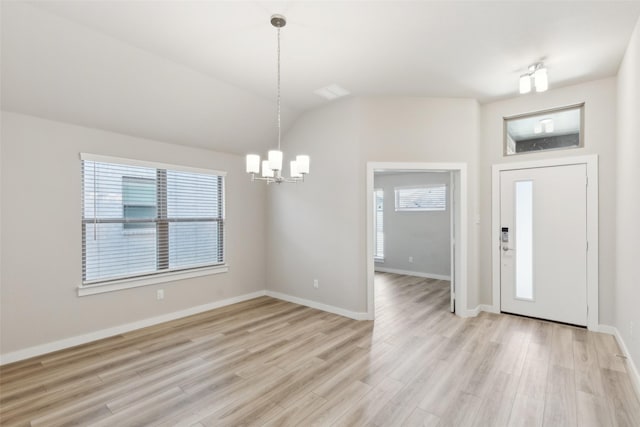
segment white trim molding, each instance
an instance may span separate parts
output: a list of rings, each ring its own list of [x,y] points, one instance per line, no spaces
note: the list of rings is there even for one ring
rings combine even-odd
[[[482,304],[478,306],[479,311],[498,314],[500,313],[500,311],[499,307],[496,307],[492,305]]]
[[[456,188],[456,223],[455,230],[456,234],[454,259],[455,273],[455,314],[464,317],[469,317],[475,311],[467,309],[467,286],[468,264],[467,260],[468,242],[468,196],[467,163],[433,163],[411,162],[367,162],[366,177],[366,255],[367,277],[367,315],[370,320],[375,318],[374,278],[375,274],[374,248],[373,209],[374,173],[387,170],[402,171],[452,171],[459,180],[459,188]]]
[[[95,341],[139,329],[211,310],[222,307],[260,297],[265,295],[266,291],[259,291],[242,295],[178,311],[117,326],[59,340],[0,355],[0,365],[11,363],[37,356]]]
[[[162,283],[166,283],[181,280],[209,275],[224,273],[228,272],[228,265],[223,265],[179,271],[155,274],[143,277],[137,277],[111,281],[92,285],[82,285],[78,286],[77,291],[78,297],[116,291],[157,284]]]
[[[500,243],[499,239],[500,221],[500,172],[509,170],[537,168],[581,164],[585,164],[587,171],[587,239],[588,243],[587,262],[587,329],[592,330],[599,330],[599,315],[598,298],[599,282],[598,276],[599,272],[598,261],[599,251],[598,228],[598,155],[586,155],[584,156],[567,157],[521,162],[512,162],[492,165],[492,226],[491,230],[492,258],[492,306],[499,311],[501,306],[500,295]]]
[[[100,155],[89,153],[80,153],[79,155],[81,160],[93,161],[97,162],[125,164],[125,165],[164,169],[178,170],[178,171],[195,173],[211,175],[226,176],[228,172],[224,171],[192,167],[183,165],[179,165],[155,162],[110,156]]]
[[[267,296],[285,301],[301,305],[327,312],[350,318],[356,320],[372,320],[366,312],[356,312],[318,302],[297,297],[273,291],[266,290],[265,295]]]
[[[500,314],[500,310],[493,306],[484,304],[479,304],[476,308],[467,310],[460,316],[465,317],[474,317],[478,316],[481,312],[486,312],[491,313]]]
[[[375,270],[376,272],[380,272],[398,274],[426,278],[440,280],[446,280],[448,281],[452,278],[448,275],[442,275],[429,273],[419,272],[407,270],[397,269],[384,267],[376,265]]]

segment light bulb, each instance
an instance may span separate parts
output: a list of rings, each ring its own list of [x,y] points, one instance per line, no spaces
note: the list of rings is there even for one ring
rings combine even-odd
[[[246,156],[246,172],[249,173],[259,173],[260,169],[260,155],[250,154]]]
[[[268,160],[263,160],[262,163],[262,177],[267,177],[269,178],[274,177],[274,171],[270,168],[270,164]]]
[[[529,74],[525,74],[520,77],[519,88],[520,93],[523,94],[529,93],[531,90],[531,78]]]
[[[270,168],[275,171],[279,171],[282,170],[282,163],[283,155],[282,151],[276,150],[272,150],[268,152],[268,159]]]
[[[296,157],[297,169],[300,174],[308,174],[310,169],[310,157],[307,155],[299,155]]]
[[[548,88],[548,77],[546,68],[538,68],[534,74],[534,78],[535,82],[536,92],[545,92]]]
[[[296,161],[295,160],[291,160],[293,161],[290,161],[290,174],[291,178],[298,178],[302,177],[302,176],[298,169],[298,165]]]

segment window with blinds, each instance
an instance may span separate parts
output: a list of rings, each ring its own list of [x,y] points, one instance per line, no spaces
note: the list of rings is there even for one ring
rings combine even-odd
[[[435,185],[428,185],[409,187],[399,187],[395,188],[395,211],[446,211],[446,185],[442,184]]]
[[[380,260],[384,259],[384,193],[382,189],[376,189],[374,193],[375,197],[374,226],[375,239],[374,244],[374,258]]]
[[[83,285],[98,284],[118,280],[219,265],[224,264],[224,173],[153,164],[123,159],[114,159],[82,154],[82,274]]]

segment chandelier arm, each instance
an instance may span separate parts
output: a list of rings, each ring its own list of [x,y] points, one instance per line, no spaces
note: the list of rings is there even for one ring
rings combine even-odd
[[[274,183],[278,184],[283,183],[293,183],[304,182],[304,176],[300,177],[296,177],[288,178],[282,176],[276,177],[270,178],[272,177],[264,177],[256,176],[256,174],[252,173],[251,178],[252,181],[265,181],[269,184]]]

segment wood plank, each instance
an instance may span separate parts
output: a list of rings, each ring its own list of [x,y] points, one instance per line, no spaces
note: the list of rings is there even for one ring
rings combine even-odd
[[[401,382],[387,378],[375,387],[354,405],[332,425],[336,427],[348,427],[356,425],[363,425],[369,423],[386,403],[393,398],[395,394],[399,391],[402,386]]]
[[[633,387],[629,377],[624,373],[617,370],[607,369],[602,369],[601,372],[603,377],[605,392],[609,407],[616,425],[621,426],[640,426],[640,403],[638,397],[633,394]]]
[[[544,425],[577,426],[577,407],[576,398],[575,375],[574,370],[562,366],[554,365],[549,368],[545,401]]]
[[[283,426],[291,426],[300,425],[301,421],[307,417],[312,413],[326,404],[327,400],[311,392],[303,396],[290,406],[276,416],[269,419],[267,421],[264,425],[270,427]]]
[[[543,425],[545,401],[535,398],[530,395],[528,395],[517,393],[513,403],[513,405],[508,424],[509,427],[538,427]]]
[[[300,425],[310,426],[314,427],[331,425],[372,390],[372,387],[359,381],[354,381],[341,391],[328,398],[326,404],[314,411],[308,416],[302,420]]]
[[[578,426],[583,427],[606,427],[614,425],[609,406],[606,398],[577,390],[577,404]]]
[[[402,423],[402,427],[436,427],[440,425],[440,418],[421,409],[416,407],[407,419]]]

